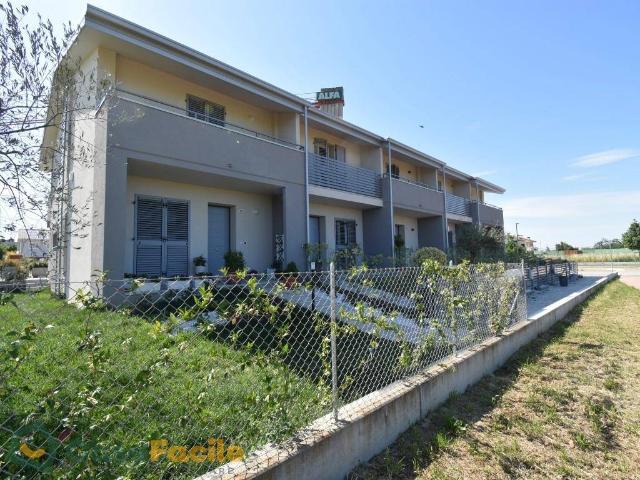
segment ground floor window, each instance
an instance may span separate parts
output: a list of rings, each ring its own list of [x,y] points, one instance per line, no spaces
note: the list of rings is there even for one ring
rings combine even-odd
[[[353,220],[336,220],[335,222],[336,242],[335,240],[336,250],[351,247],[357,243],[356,238],[356,222]]]
[[[139,275],[154,276],[183,276],[189,274],[189,201],[145,196],[136,196],[135,205],[135,273]]]

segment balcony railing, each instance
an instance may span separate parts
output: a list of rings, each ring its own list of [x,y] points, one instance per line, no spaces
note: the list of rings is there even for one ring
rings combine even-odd
[[[441,191],[435,186],[430,185],[410,178],[392,174],[392,178],[396,180],[400,181],[414,185],[430,190],[438,192]],[[388,178],[388,172],[383,175]]]
[[[471,200],[451,194],[447,192],[446,195],[446,203],[447,213],[464,216],[471,216],[473,203]]]
[[[188,111],[185,107],[181,107],[164,102],[153,98],[119,89],[116,89],[117,97],[183,117],[189,118],[195,122],[203,123],[216,128],[220,128],[282,146],[302,151],[304,147],[298,144],[291,142],[229,122],[225,120],[209,118],[197,112]]]
[[[381,176],[377,173],[366,168],[353,166],[341,161],[309,153],[309,183],[313,185],[379,198],[382,196],[381,183]]]

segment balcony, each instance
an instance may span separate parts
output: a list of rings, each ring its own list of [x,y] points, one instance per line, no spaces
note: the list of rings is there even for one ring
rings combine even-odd
[[[316,186],[333,189],[355,194],[378,198],[382,198],[381,180],[381,176],[376,172],[366,168],[353,166],[341,161],[309,153],[309,183]]]
[[[442,192],[438,191],[436,187],[407,178],[397,176],[393,176],[393,199],[394,207],[407,209],[420,212],[437,214],[441,215],[444,209],[444,201]]]
[[[447,192],[446,194],[446,199],[447,213],[461,216],[472,217],[473,213],[473,208],[474,204],[471,200],[461,197],[452,194]]]
[[[216,127],[271,143],[301,151],[305,150],[303,146],[268,134],[246,128],[240,125],[229,122],[227,120],[214,118],[205,115],[200,112],[192,111],[149,97],[120,89],[116,89],[116,95],[118,99],[126,100],[157,109],[183,117],[189,118],[193,121]]]
[[[479,217],[479,223],[486,225],[498,226],[502,227],[504,224],[503,216],[503,212],[501,208],[488,204],[480,202],[478,209]]]
[[[125,150],[131,158],[195,171],[262,185],[268,184],[278,188],[284,184],[304,185],[304,152],[301,146],[224,121],[210,122],[189,115],[185,108],[180,109],[139,95],[118,91],[114,104],[109,110],[109,142],[111,146]],[[230,182],[222,186],[231,186]]]

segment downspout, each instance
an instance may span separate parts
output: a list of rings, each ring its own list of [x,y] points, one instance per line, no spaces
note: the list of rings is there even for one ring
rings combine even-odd
[[[475,179],[476,189],[476,197],[477,217],[477,223],[480,227],[481,226],[480,217],[480,205],[479,186],[477,180],[478,179]]]
[[[442,165],[443,189],[443,198],[444,210],[443,214],[444,230],[443,228],[444,234],[444,241],[445,251],[449,254],[448,235],[448,226],[447,205],[446,182],[446,164]]]
[[[388,160],[387,175],[389,183],[389,199],[390,223],[391,245],[391,257],[394,265],[395,265],[395,261],[394,222],[394,207],[393,198],[392,175],[392,170],[391,145],[390,140],[387,140]]]
[[[309,212],[309,166],[308,143],[308,108],[305,104],[304,109],[304,140],[305,162],[305,245],[309,245],[310,235]],[[309,260],[306,253],[306,248],[305,250],[305,261],[308,267]]]

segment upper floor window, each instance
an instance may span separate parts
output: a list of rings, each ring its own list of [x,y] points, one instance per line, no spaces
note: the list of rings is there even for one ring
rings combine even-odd
[[[326,139],[316,138],[314,140],[314,153],[320,156],[337,160],[344,162],[346,161],[346,149],[342,146],[335,144],[328,143]]]
[[[400,176],[400,171],[399,167],[395,164],[391,164],[391,174],[392,178],[399,178]],[[387,162],[387,171],[388,173],[389,166]]]
[[[224,125],[226,114],[226,110],[224,106],[191,95],[187,95],[187,112],[188,116],[219,125]]]

